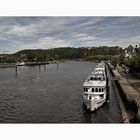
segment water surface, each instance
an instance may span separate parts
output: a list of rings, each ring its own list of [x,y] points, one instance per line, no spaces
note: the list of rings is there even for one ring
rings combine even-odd
[[[84,106],[83,107],[82,96],[83,90],[82,85],[85,79],[88,75],[92,71],[96,64],[91,62],[66,62],[58,65],[54,64],[46,65],[46,67],[42,66],[36,66],[28,67],[26,66],[22,67],[18,67],[18,72],[19,73],[15,74],[15,68],[10,68],[0,69],[0,122],[3,123],[118,123],[122,122],[122,117],[121,119],[120,110],[117,101],[116,96],[112,87],[111,82],[109,82],[110,86],[109,102],[106,102],[101,108],[96,111],[92,113],[86,110]]]

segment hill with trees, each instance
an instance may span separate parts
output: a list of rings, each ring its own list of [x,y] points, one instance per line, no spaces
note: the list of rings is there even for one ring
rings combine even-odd
[[[65,60],[67,59],[72,60],[88,60],[92,61],[99,60],[109,60],[115,68],[117,64],[122,65],[123,65],[128,68],[129,68],[130,72],[135,74],[139,73],[140,69],[140,46],[132,47],[134,46],[130,45],[126,48],[122,49],[122,48],[118,46],[106,47],[108,46],[90,47],[82,47],[78,48],[70,47],[46,49],[47,50],[38,49],[32,50],[34,49],[22,50],[17,52],[13,54],[1,54],[0,57],[0,63],[11,63],[24,62],[43,62]]]
[[[111,47],[104,46],[100,46],[98,47],[88,47],[74,48],[70,47],[60,48],[56,48],[44,50],[40,49],[33,50],[33,49],[26,50],[22,50],[17,52],[13,54],[5,55],[2,57],[0,57],[0,61],[1,63],[5,62],[12,63],[19,61],[32,62],[39,62],[50,61],[57,60],[72,59],[76,59],[93,60],[108,60],[114,55],[119,55],[123,50],[123,49],[117,46]]]

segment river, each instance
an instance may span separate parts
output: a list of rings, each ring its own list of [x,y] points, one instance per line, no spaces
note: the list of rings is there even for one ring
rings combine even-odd
[[[83,89],[82,85],[84,81],[94,68],[96,64],[91,62],[72,62],[68,62],[60,63],[59,65],[55,64],[46,65],[46,67],[42,66],[26,66],[18,67],[17,74],[15,74],[15,68],[1,68],[0,71],[0,123],[121,123],[122,119],[119,106],[110,80],[109,98],[107,102],[100,108],[94,112],[90,112],[86,110],[86,109],[83,105],[82,99]]]

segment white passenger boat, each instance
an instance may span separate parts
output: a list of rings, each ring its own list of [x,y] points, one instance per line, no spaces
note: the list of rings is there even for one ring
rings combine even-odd
[[[83,100],[83,102],[87,108],[88,109],[91,111],[93,111],[98,108],[105,103],[106,99],[106,93],[107,95],[106,90],[107,92],[106,87],[107,87],[106,83],[106,79],[105,64],[101,64],[99,63],[95,68],[91,75],[90,74],[87,80],[86,79],[83,85],[84,89]]]
[[[25,62],[17,62],[16,65],[19,66],[25,66]]]

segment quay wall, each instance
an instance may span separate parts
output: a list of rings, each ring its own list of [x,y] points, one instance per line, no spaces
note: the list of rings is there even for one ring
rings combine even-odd
[[[109,66],[110,71],[111,73],[117,80],[114,81],[117,88],[118,88],[120,95],[120,96],[122,99],[127,109],[128,110],[132,112],[136,115],[137,118],[140,118],[140,94],[135,88],[131,86],[127,80],[121,76],[119,72],[117,70],[113,69]]]
[[[114,77],[114,75],[111,69],[110,70],[110,66],[109,68],[107,64],[107,68],[106,66],[107,70],[108,75],[107,73],[109,80],[111,80],[112,85],[116,94],[116,95],[118,102],[121,112],[123,122],[126,123],[130,123],[130,119],[124,104],[124,102],[123,102],[121,97],[119,93],[120,93],[120,92],[117,86],[116,85],[115,81],[111,79],[113,75],[113,79]]]

